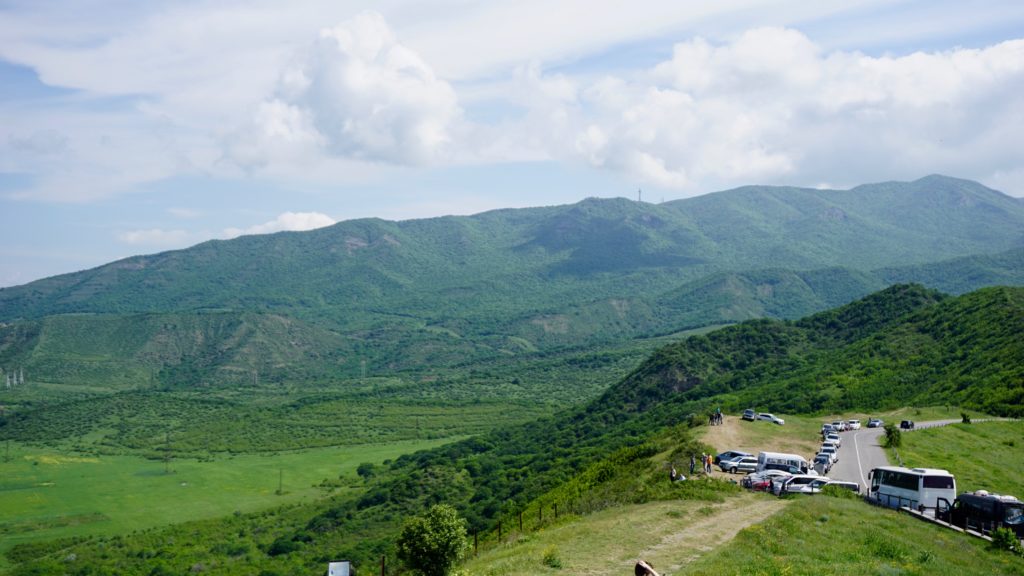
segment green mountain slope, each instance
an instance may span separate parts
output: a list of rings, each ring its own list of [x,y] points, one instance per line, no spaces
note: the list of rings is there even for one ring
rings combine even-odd
[[[126,259],[91,270],[0,290],[0,321],[73,312],[167,312],[223,308],[279,311],[352,326],[398,313],[429,321],[477,314],[483,309],[501,316],[603,298],[653,293],[665,285],[698,278],[710,272],[769,268],[808,269],[842,266],[865,270],[1004,251],[1024,246],[1024,203],[972,182],[934,176],[912,182],[869,185],[845,191],[750,187],[657,205],[629,201],[589,199],[571,206],[488,212],[474,216],[391,222],[370,219],[343,222],[324,229],[207,242],[188,249]]]
[[[131,551],[153,547],[162,558],[178,567],[214,562],[231,568],[229,573],[249,573],[270,569],[292,572],[319,567],[325,554],[339,554],[367,567],[393,552],[393,541],[401,519],[436,502],[453,503],[469,518],[473,529],[492,530],[498,517],[510,520],[531,501],[562,486],[576,491],[599,485],[609,462],[626,462],[665,450],[648,442],[670,434],[685,455],[695,448],[683,430],[691,415],[721,404],[726,410],[754,405],[782,413],[884,408],[908,404],[958,404],[1008,415],[1024,414],[1024,292],[1024,288],[988,288],[957,297],[947,297],[919,286],[898,285],[839,308],[796,321],[754,320],[666,345],[596,401],[553,417],[488,433],[455,444],[397,459],[357,496],[344,496],[308,506],[179,527],[120,539],[110,548],[104,542],[73,549],[83,564],[135,573],[153,567]],[[50,558],[44,548],[16,573],[53,565],[70,552],[63,543]],[[194,543],[198,536],[210,543],[229,538],[250,553],[244,556]],[[271,552],[277,542],[290,543],[285,553]]]
[[[895,282],[915,281],[956,294],[993,283],[1024,283],[1024,203],[968,181],[932,176],[913,182],[868,185],[845,191],[750,187],[657,205],[629,201],[589,199],[570,206],[494,211],[473,216],[390,222],[374,219],[346,221],[325,229],[207,242],[189,249],[127,259],[94,269],[0,290],[0,365],[32,366],[34,376],[47,381],[138,386],[153,380],[154,370],[167,381],[199,383],[214,374],[225,376],[277,365],[279,377],[310,379],[324,377],[413,372],[540,352],[619,343],[635,338],[760,317],[793,318],[844,303]],[[236,315],[252,334],[263,334],[260,362],[210,321],[213,313]],[[173,315],[168,323],[191,333],[162,336],[151,354],[134,348],[153,336],[150,315]],[[313,344],[292,345],[288,337],[273,337],[268,318],[326,343],[330,355]],[[159,350],[173,341],[194,339],[198,329],[216,354],[187,346],[177,355]],[[90,314],[38,325],[38,319],[61,314]]]

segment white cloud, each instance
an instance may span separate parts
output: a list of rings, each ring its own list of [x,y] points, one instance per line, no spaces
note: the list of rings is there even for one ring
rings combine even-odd
[[[150,247],[159,247],[163,248],[172,247],[181,247],[187,244],[190,239],[190,234],[183,230],[168,230],[156,228],[126,231],[116,235],[119,241],[126,244]]]
[[[313,212],[284,212],[273,220],[244,229],[230,228],[224,230],[222,237],[227,238],[234,238],[242,235],[265,234],[283,231],[307,231],[332,225],[337,222],[330,217],[321,213]]]
[[[783,182],[812,185],[824,181],[860,182],[880,178],[913,178],[936,172],[981,178],[1010,173],[1020,164],[1011,151],[1020,150],[1024,117],[1024,40],[1007,41],[984,49],[960,49],[895,57],[872,57],[857,52],[825,51],[797,30],[763,27],[745,32],[729,43],[714,44],[699,37],[676,45],[671,59],[627,77],[603,77],[580,88],[578,102],[536,88],[537,108],[550,117],[559,109],[575,131],[567,140],[563,128],[549,130],[548,148],[555,157],[577,157],[593,166],[625,172],[644,182],[693,193],[737,184]]]
[[[422,164],[441,160],[452,139],[452,127],[461,115],[455,92],[448,83],[436,77],[430,66],[414,52],[399,42],[381,15],[375,12],[363,12],[335,27],[321,30],[319,37],[300,62],[282,71],[276,96],[260,104],[255,122],[255,138],[245,137],[249,160],[264,152],[267,162],[307,157],[318,152],[350,159],[398,164]],[[244,164],[247,157],[236,153],[234,157]]]

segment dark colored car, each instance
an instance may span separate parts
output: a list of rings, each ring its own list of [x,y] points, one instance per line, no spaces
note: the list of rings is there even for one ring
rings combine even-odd
[[[944,520],[956,526],[987,532],[997,527],[1004,527],[1013,530],[1018,538],[1024,538],[1024,503],[1011,496],[1000,496],[982,492],[980,493],[965,493],[958,496],[950,508],[938,512],[939,519]]]
[[[914,429],[914,422],[911,420],[903,420],[900,424],[900,429],[910,430]]]
[[[752,409],[746,409],[742,415],[742,419],[745,420],[754,421],[756,417],[756,412]]]
[[[746,452],[734,450],[730,450],[717,455],[714,459],[714,464],[718,464],[722,461],[726,461],[734,459],[738,457],[749,456],[754,456],[751,454]]]

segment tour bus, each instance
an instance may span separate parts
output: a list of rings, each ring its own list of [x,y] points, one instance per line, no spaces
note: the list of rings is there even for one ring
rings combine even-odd
[[[809,465],[806,459],[798,455],[793,454],[766,452],[760,452],[758,455],[758,460],[756,472],[762,472],[766,470],[780,470],[796,474],[806,474],[810,469]]]
[[[869,498],[881,505],[893,508],[908,507],[921,511],[928,509],[934,511],[947,509],[957,497],[954,476],[947,471],[939,469],[913,468],[887,466],[873,469],[869,474],[870,485]]]

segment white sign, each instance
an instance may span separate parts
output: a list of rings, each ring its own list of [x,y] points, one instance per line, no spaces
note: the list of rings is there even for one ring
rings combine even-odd
[[[350,576],[350,564],[347,560],[343,562],[333,562],[329,563],[328,576]]]

